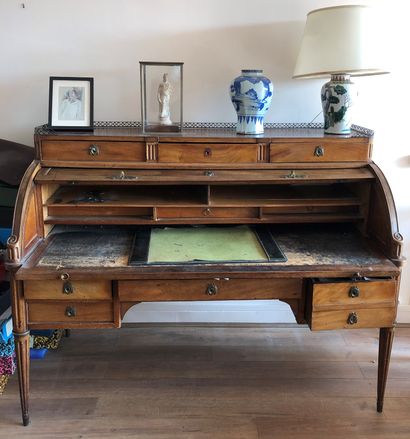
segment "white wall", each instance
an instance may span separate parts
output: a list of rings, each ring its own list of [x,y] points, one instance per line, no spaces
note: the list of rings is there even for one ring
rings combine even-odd
[[[371,4],[390,8],[385,12],[386,26],[381,30],[388,40],[395,40],[395,32],[408,26],[403,9],[407,2],[398,1],[272,0],[149,0],[0,0],[0,137],[32,145],[33,126],[46,123],[48,112],[48,76],[91,76],[95,78],[95,120],[140,120],[139,60],[184,61],[184,112],[186,121],[235,121],[235,114],[228,96],[228,84],[244,68],[262,68],[275,85],[272,108],[266,118],[267,122],[310,122],[321,110],[319,96],[322,80],[295,80],[291,78],[307,12],[315,8],[339,4]],[[400,54],[394,59],[393,74],[382,77],[364,78],[358,80],[361,96],[357,106],[356,122],[376,130],[374,157],[389,178],[396,200],[403,236],[410,237],[410,202],[406,193],[410,178],[408,170],[410,163],[408,138],[405,134],[407,118],[406,88],[402,86],[404,79],[404,40],[399,37],[392,47]],[[265,302],[235,303],[142,305],[128,313],[130,320],[206,321],[292,321],[292,316],[284,306]],[[400,319],[410,321],[410,271],[406,268],[403,273]],[[409,253],[409,240],[405,240],[405,254]]]

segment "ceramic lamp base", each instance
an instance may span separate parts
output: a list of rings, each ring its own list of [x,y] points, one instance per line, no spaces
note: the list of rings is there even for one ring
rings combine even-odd
[[[330,81],[323,85],[321,92],[321,96],[324,118],[324,132],[327,134],[343,135],[350,134],[352,121],[352,107],[354,98],[356,94],[356,87],[350,80],[350,75],[346,74],[333,74]]]

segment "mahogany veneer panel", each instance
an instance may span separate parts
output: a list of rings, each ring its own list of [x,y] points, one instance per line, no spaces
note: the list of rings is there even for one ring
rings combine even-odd
[[[159,143],[158,148],[158,162],[163,163],[216,163],[256,163],[258,160],[258,144],[205,144],[165,144]]]
[[[71,302],[28,302],[28,323],[50,323],[50,327],[53,328],[60,322],[66,324],[66,328],[70,327],[70,324],[73,323],[77,325],[82,322],[89,323],[114,322],[113,310],[113,306],[112,302]],[[75,315],[70,317],[66,315],[68,306],[75,310]]]
[[[141,142],[101,141],[96,139],[95,141],[70,140],[44,140],[41,144],[41,158],[44,160],[69,161],[78,161],[103,162],[111,161],[132,162],[136,161],[141,162],[145,162],[145,143]],[[97,148],[98,152],[96,155],[91,155],[89,149],[93,147]]]
[[[161,280],[119,281],[118,288],[118,293],[121,301],[150,301],[203,300],[226,300],[233,299],[238,300],[243,299],[247,300],[260,299],[279,299],[283,298],[292,299],[299,299],[302,295],[302,279],[249,279],[209,278],[211,279],[189,280]],[[210,294],[210,289],[213,285],[217,288],[215,294]]]
[[[340,162],[365,161],[369,161],[369,144],[366,142],[350,142],[347,148],[347,142],[343,139],[325,140],[322,139],[318,140],[306,140],[297,142],[293,141],[281,143],[270,143],[270,162],[329,162],[336,161]],[[317,155],[317,148],[321,148],[322,155]]]
[[[112,287],[110,281],[90,280],[91,281],[83,280],[79,281],[75,280],[70,282],[72,289],[72,294],[67,294],[63,292],[64,282],[60,280],[47,280],[41,281],[29,280],[24,282],[24,295],[26,299],[69,300],[67,301],[80,300],[108,300],[112,299]]]
[[[347,307],[358,306],[364,307],[375,306],[396,306],[396,293],[397,287],[396,280],[362,282],[318,283],[313,285],[313,310],[316,311],[343,306]],[[348,295],[352,287],[358,289],[358,297],[352,297]]]
[[[312,313],[311,328],[313,331],[318,330],[343,329],[368,328],[387,327],[391,327],[394,323],[396,315],[396,308],[392,307],[368,309],[358,309],[352,306],[348,309],[323,311]],[[349,324],[348,320],[350,313],[356,313],[358,321],[354,324]]]

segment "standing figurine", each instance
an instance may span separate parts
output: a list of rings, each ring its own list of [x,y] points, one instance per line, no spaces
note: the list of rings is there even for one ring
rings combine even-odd
[[[159,84],[158,88],[157,97],[159,104],[159,120],[161,125],[171,125],[172,123],[170,116],[170,98],[172,93],[172,89],[171,85],[168,81],[168,74],[164,72],[163,77],[163,82]]]

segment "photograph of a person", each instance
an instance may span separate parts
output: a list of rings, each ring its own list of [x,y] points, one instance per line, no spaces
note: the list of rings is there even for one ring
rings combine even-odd
[[[91,130],[93,125],[93,78],[50,77],[49,115],[49,126],[54,129],[83,130]]]
[[[84,102],[83,97],[84,91],[84,87],[60,87],[59,92],[60,97],[59,99],[60,103],[59,108],[59,120],[84,120]]]

